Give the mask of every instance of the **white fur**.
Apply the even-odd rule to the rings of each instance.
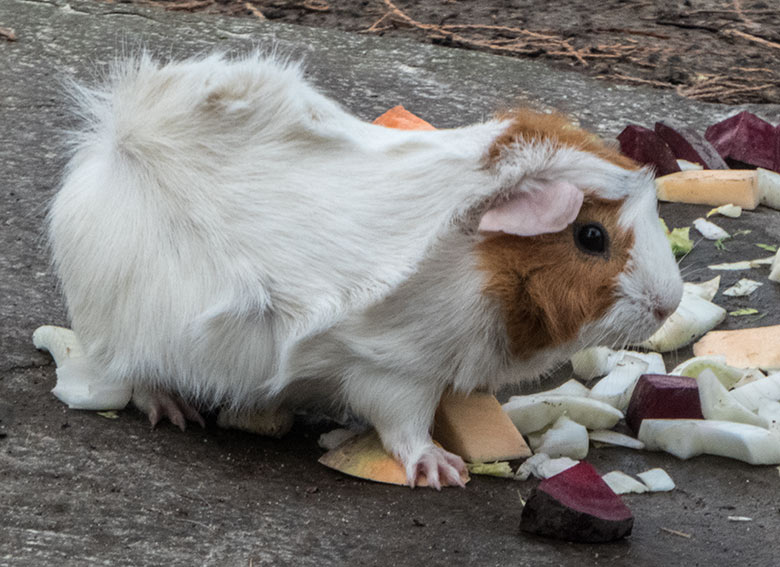
[[[585,344],[627,329],[647,313],[636,307],[627,320],[617,308],[573,342],[521,361],[511,359],[499,307],[481,294],[486,275],[478,269],[474,246],[482,237],[476,230],[481,211],[507,194],[544,188],[550,180],[564,180],[608,198],[628,197],[624,220],[637,234],[637,252],[621,286],[627,295],[657,292],[673,303],[680,277],[656,220],[653,186],[645,173],[630,172],[587,153],[540,144],[510,147],[496,168],[486,166],[486,151],[508,124],[497,120],[461,129],[419,132],[399,131],[363,123],[311,88],[302,78],[300,68],[253,56],[233,61],[217,56],[161,65],[144,56],[116,67],[105,90],[77,92],[87,122],[49,216],[53,253],[74,328],[90,358],[106,379],[166,389],[207,405],[227,404],[237,409],[325,403],[348,408],[375,424],[384,442],[413,472],[415,464],[432,448],[428,432],[440,394],[448,386],[465,391],[539,377]]]

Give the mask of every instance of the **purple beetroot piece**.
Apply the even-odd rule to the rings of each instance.
[[[522,511],[520,527],[522,531],[572,542],[597,543],[613,541],[630,534],[633,524],[633,515],[618,495],[614,493],[590,464],[584,461],[543,481],[533,490]]]
[[[775,169],[775,161],[777,129],[767,122],[747,111],[743,111],[707,128],[704,136],[716,149],[726,162],[737,168],[758,167],[769,169]]]
[[[617,136],[622,154],[640,163],[654,166],[658,176],[680,171],[674,155],[668,145],[652,130],[636,125],[629,125]]]
[[[667,143],[676,158],[700,164],[706,169],[728,169],[728,166],[713,145],[696,131],[684,125],[669,121],[661,121],[655,123],[655,131],[658,136]]]
[[[643,419],[704,419],[702,414],[697,382],[692,377],[651,374],[646,374],[641,376],[634,390],[626,412],[626,423],[637,434]]]

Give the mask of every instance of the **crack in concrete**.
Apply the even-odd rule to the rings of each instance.
[[[34,363],[27,365],[13,365],[9,367],[0,368],[0,374],[19,372],[32,369],[45,368],[51,367],[55,365],[53,359],[46,363]]]

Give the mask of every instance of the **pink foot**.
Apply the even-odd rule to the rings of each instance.
[[[440,490],[442,486],[457,486],[465,488],[463,477],[467,470],[466,465],[462,458],[435,445],[431,445],[424,449],[416,460],[406,465],[407,478],[410,486],[414,488],[424,478],[427,482],[428,486]]]
[[[205,422],[199,412],[191,405],[183,400],[178,396],[157,390],[148,390],[136,388],[133,394],[133,402],[140,410],[146,413],[153,428],[165,417],[182,431],[186,430],[187,421],[195,422],[205,429]]]

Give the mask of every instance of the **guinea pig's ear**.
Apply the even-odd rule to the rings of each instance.
[[[521,236],[530,236],[561,231],[574,221],[578,214],[583,201],[583,192],[571,183],[564,181],[543,182],[538,188],[523,191],[511,196],[508,200],[499,202],[484,213],[480,220],[479,230],[487,232],[501,232]]]

